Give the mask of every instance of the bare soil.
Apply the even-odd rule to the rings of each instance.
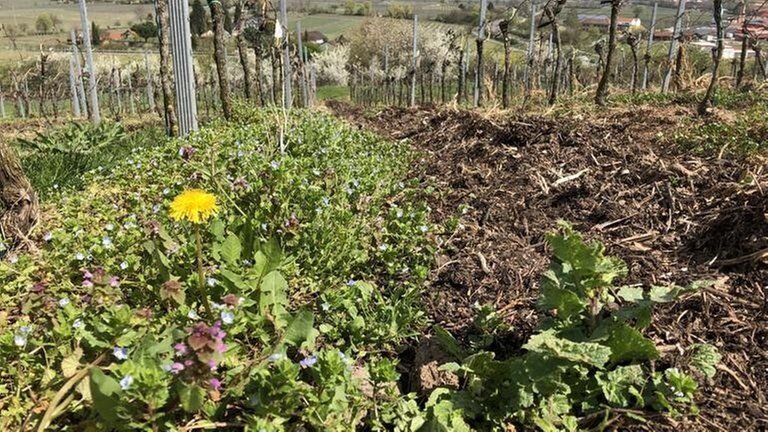
[[[678,362],[685,347],[701,341],[716,345],[724,357],[717,375],[700,390],[698,416],[681,419],[649,414],[649,424],[631,426],[632,430],[743,431],[768,430],[768,196],[768,176],[764,159],[740,160],[691,156],[674,145],[671,136],[688,110],[675,108],[637,107],[563,116],[510,114],[483,115],[475,112],[432,108],[363,110],[335,102],[328,108],[349,121],[394,139],[408,139],[423,155],[414,168],[414,174],[438,191],[428,197],[436,224],[459,215],[461,226],[456,234],[442,238],[438,268],[423,300],[433,321],[458,335],[470,332],[474,304],[492,304],[514,328],[507,348],[514,351],[536,326],[539,316],[534,306],[539,278],[551,260],[543,236],[556,228],[557,220],[567,220],[588,237],[604,241],[610,254],[623,258],[630,269],[626,284],[684,284],[697,280],[718,280],[716,285],[668,306],[657,307],[654,324],[647,332],[667,354],[659,361],[668,364]]]

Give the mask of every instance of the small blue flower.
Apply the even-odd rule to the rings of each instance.
[[[123,347],[114,347],[113,350],[113,355],[116,359],[121,360],[126,360],[128,357],[128,349]]]
[[[251,267],[252,266],[252,262],[250,260],[246,259],[244,259],[243,261],[242,259],[242,264],[247,267]]]
[[[120,267],[123,271],[124,270],[128,269],[129,265],[126,261],[122,261],[124,262],[121,262]]]
[[[44,234],[43,239],[44,241],[48,242],[52,240],[53,236],[52,232],[49,231]]]
[[[320,176],[321,174],[321,172],[317,169],[313,169],[312,173],[316,176]]]
[[[223,310],[220,315],[221,319],[224,324],[231,325],[234,321],[234,313],[231,311],[227,310]]]
[[[384,251],[388,250],[389,246],[385,243],[380,245],[379,244],[378,248],[380,251]]]
[[[110,223],[106,225],[105,228],[106,231],[113,231],[114,229],[114,225],[111,223]]]
[[[422,233],[426,233],[429,229],[430,228],[426,225],[421,225],[419,228]]]
[[[330,203],[330,198],[326,196],[322,198],[322,201],[325,206],[328,206]]]
[[[317,356],[312,355],[312,356],[307,357],[300,361],[299,363],[302,368],[308,368],[312,366],[317,363]]]
[[[353,279],[349,279],[346,283],[347,286],[353,286],[357,284],[357,281]]]
[[[192,310],[190,310],[187,315],[188,318],[193,320],[197,320],[199,317],[199,316],[196,311]]]
[[[170,193],[170,189],[169,188],[165,188],[162,192],[163,195],[168,195]]]
[[[283,359],[284,357],[284,355],[280,353],[275,353],[273,354],[272,354],[266,359],[270,362],[276,362]]]
[[[26,325],[19,328],[19,332],[22,334],[28,334],[32,332],[32,327],[28,325]]]
[[[210,278],[207,278],[207,285],[210,287],[214,287],[218,284],[218,280],[212,277],[208,277]]]
[[[132,384],[134,380],[132,376],[130,374],[126,374],[119,382],[120,386],[122,390],[127,390]]]
[[[75,319],[72,325],[73,329],[79,329],[83,327],[84,325],[83,321],[79,318],[78,318],[76,319]]]
[[[321,307],[323,311],[329,311],[331,306],[330,305],[328,302],[325,302],[321,304]]]
[[[23,347],[27,344],[27,340],[26,336],[20,334],[16,334],[14,337],[14,344],[18,347]]]
[[[113,241],[111,237],[104,237],[102,240],[102,245],[106,248],[111,248]]]
[[[270,163],[271,168],[274,170],[275,170],[279,169],[280,165],[280,164],[278,161],[274,160],[273,159]]]
[[[64,297],[65,298],[61,298],[58,302],[59,306],[63,308],[67,306],[70,302],[70,301],[68,298]]]

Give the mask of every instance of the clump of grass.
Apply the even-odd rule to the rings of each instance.
[[[152,142],[159,142],[163,132],[155,128],[145,128],[128,134],[120,123],[103,123],[97,126],[88,123],[84,124],[73,123],[64,127],[38,133],[33,140],[20,139],[16,141],[15,147],[20,157],[24,170],[36,191],[44,199],[59,190],[72,189],[82,189],[84,185],[84,173],[94,170],[110,170],[137,148]]]

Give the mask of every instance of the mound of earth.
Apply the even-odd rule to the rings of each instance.
[[[595,114],[560,116],[514,115],[484,116],[475,112],[424,108],[388,108],[377,111],[365,111],[336,102],[328,107],[350,121],[394,139],[409,138],[418,151],[424,152],[413,173],[438,191],[428,197],[436,224],[457,215],[461,225],[456,234],[442,240],[438,269],[423,300],[434,322],[459,335],[470,331],[475,304],[492,304],[516,330],[507,347],[512,351],[530,334],[538,320],[535,304],[539,278],[551,260],[543,236],[556,228],[558,220],[567,220],[588,237],[604,241],[610,254],[623,258],[630,270],[625,284],[684,284],[698,280],[718,280],[715,285],[672,305],[657,307],[654,325],[647,333],[666,351],[678,351],[699,341],[714,344],[723,355],[719,372],[700,394],[701,415],[679,421],[660,415],[639,430],[767,430],[768,424],[768,305],[766,298],[768,287],[768,196],[768,178],[764,160],[740,161],[692,156],[674,145],[671,138],[685,112],[638,107]]]

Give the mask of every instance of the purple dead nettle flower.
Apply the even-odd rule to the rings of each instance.
[[[239,177],[232,182],[232,189],[235,190],[241,189],[242,190],[248,189],[250,186],[249,182],[244,178],[243,177]]]
[[[182,342],[181,342],[174,345],[174,348],[178,357],[179,356],[186,354],[188,351],[187,345]]]
[[[196,152],[195,148],[192,147],[187,145],[180,148],[179,153],[180,157],[185,161],[189,161],[195,153]]]
[[[185,367],[183,363],[177,362],[175,362],[170,365],[170,372],[174,374],[177,374],[185,369]]]
[[[212,378],[208,381],[212,388],[214,390],[218,391],[222,385],[222,383],[219,379],[215,378]]]
[[[111,277],[109,285],[114,288],[119,286],[119,278],[116,276],[112,276],[114,277]]]

